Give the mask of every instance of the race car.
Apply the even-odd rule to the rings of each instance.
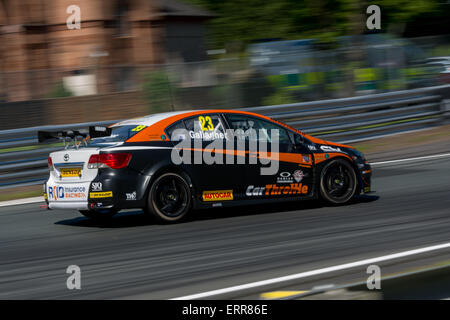
[[[138,208],[160,221],[168,223],[180,221],[195,209],[313,199],[321,199],[333,205],[345,204],[358,194],[370,192],[371,168],[363,154],[352,147],[315,138],[276,120],[259,114],[235,110],[200,110],[161,113],[123,121],[108,127],[89,127],[89,133],[78,131],[52,132],[39,132],[39,142],[57,138],[72,141],[63,150],[51,153],[48,158],[49,178],[44,185],[44,197],[49,209],[64,209],[79,210],[84,216],[95,219],[110,218],[120,210]]]

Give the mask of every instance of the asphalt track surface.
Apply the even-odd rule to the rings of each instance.
[[[346,206],[330,207],[314,201],[265,206],[256,206],[202,211],[196,212],[192,220],[176,225],[158,225],[151,222],[139,211],[121,213],[109,223],[101,224],[92,222],[73,211],[48,211],[39,208],[39,203],[0,208],[0,299],[168,299],[350,262],[437,244],[450,242],[450,157],[414,162],[386,164],[374,167],[373,188],[375,195],[358,199]],[[68,290],[66,285],[68,265],[78,265],[81,269],[81,290]],[[446,249],[421,258],[409,257],[408,262],[413,265],[422,259],[432,263],[450,258],[450,250]],[[345,276],[329,274],[315,279],[310,285],[347,280]]]

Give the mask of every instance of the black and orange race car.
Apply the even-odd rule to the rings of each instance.
[[[164,222],[176,222],[186,216],[191,209],[218,207],[292,200],[302,200],[320,198],[332,204],[342,204],[348,202],[354,195],[370,191],[371,168],[362,153],[349,146],[318,139],[265,116],[248,112],[232,110],[200,110],[162,113],[123,121],[108,127],[89,127],[89,135],[77,131],[59,132],[39,132],[40,141],[57,138],[85,139],[82,143],[76,142],[62,150],[50,154],[48,158],[50,176],[44,187],[44,195],[49,209],[74,209],[91,218],[103,218],[110,217],[122,209],[143,208],[145,212]]]

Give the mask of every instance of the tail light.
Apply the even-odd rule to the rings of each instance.
[[[87,167],[90,169],[96,169],[109,167],[113,169],[118,169],[126,167],[128,165],[131,158],[131,153],[102,153],[104,154],[91,155]]]
[[[48,166],[50,171],[53,171],[54,169],[52,159],[49,155],[48,160]]]

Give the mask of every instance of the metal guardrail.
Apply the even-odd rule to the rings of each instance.
[[[443,123],[448,116],[449,104],[445,102],[450,96],[450,85],[441,86],[354,97],[341,99],[248,108],[240,109],[263,114],[284,122],[307,133],[329,140],[347,143],[370,139],[397,133],[421,129]],[[47,157],[50,152],[61,149],[61,145],[49,144],[38,145],[37,136],[37,130],[56,130],[77,129],[94,125],[108,125],[118,121],[108,121],[48,126],[44,126],[0,131],[0,189],[40,184],[46,180],[47,172]]]

